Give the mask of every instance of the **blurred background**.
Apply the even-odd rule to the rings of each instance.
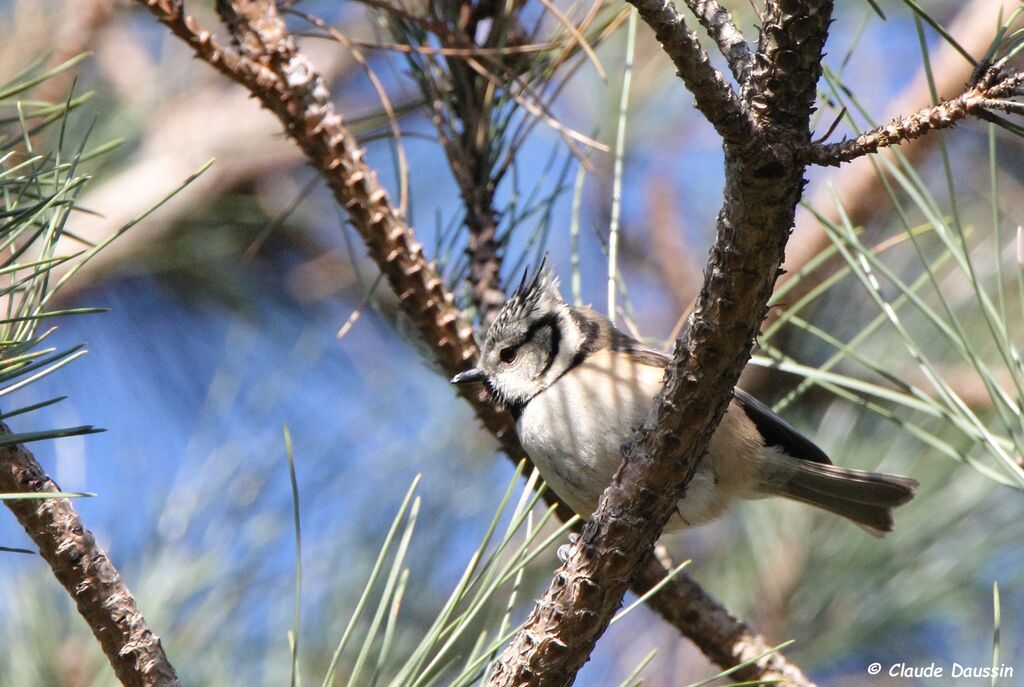
[[[105,250],[62,291],[61,307],[95,306],[110,312],[58,319],[54,345],[86,344],[90,354],[15,394],[20,407],[63,394],[68,400],[9,421],[14,431],[92,423],[108,431],[31,446],[61,488],[98,494],[76,502],[84,520],[121,570],[183,680],[190,685],[273,685],[288,681],[294,592],[293,504],[282,427],[290,429],[301,506],[303,575],[300,662],[304,674],[319,682],[356,604],[395,513],[417,473],[422,507],[406,560],[411,572],[392,651],[396,665],[440,609],[489,524],[515,469],[408,336],[390,295],[334,199],[273,118],[132,3],[109,0],[1,0],[0,83],[40,58],[53,65],[88,51],[86,60],[40,86],[39,100],[63,101],[69,91],[95,94],[69,117],[67,141],[124,142],[83,167],[91,176],[68,230],[95,243],[156,203],[212,157],[212,168]],[[1024,676],[1024,501],[1020,493],[1021,369],[1015,350],[1024,329],[1020,283],[1023,161],[1021,140],[998,126],[971,121],[909,148],[880,181],[871,163],[814,171],[791,244],[788,281],[744,385],[814,439],[841,465],[912,475],[922,483],[918,498],[898,512],[896,532],[882,540],[800,505],[772,502],[748,503],[717,524],[668,538],[667,544],[711,594],[767,637],[822,685],[940,685],[946,681],[868,677],[868,663],[988,665],[993,660],[993,583],[999,583],[1002,617],[1000,660]],[[721,199],[722,149],[644,24],[632,33],[623,4],[556,2],[575,23],[595,11],[593,55],[577,49],[562,65],[531,71],[542,53],[514,57],[546,105],[540,118],[512,98],[504,104],[511,164],[494,191],[507,283],[547,250],[567,293],[607,312],[610,264],[617,279],[617,321],[655,343],[669,341],[696,292]],[[427,61],[393,45],[431,39],[383,19],[373,3],[303,1],[288,18],[374,166],[459,297],[467,303],[465,204],[423,93]],[[921,47],[929,54],[939,96],[955,96],[972,68],[902,2],[881,1],[884,21],[866,1],[837,4],[815,127],[820,136],[841,118],[830,140],[930,102]],[[109,685],[114,678],[88,629],[40,557],[0,553],[0,685]],[[642,675],[649,685],[686,685],[718,672],[675,630],[642,606],[609,630],[576,684],[618,685],[656,648]],[[988,49],[1000,21],[1001,0],[921,3],[976,58]],[[541,43],[564,28],[548,4],[530,1],[521,8],[526,43]],[[513,617],[521,620],[556,564],[553,546],[529,564]],[[12,516],[0,516],[0,546],[32,547]],[[752,37],[758,3],[727,2]],[[211,2],[188,5],[207,27],[218,26]],[[878,305],[908,300],[894,323]],[[403,5],[415,17],[429,12],[423,2]],[[366,65],[391,103],[384,107]],[[622,131],[622,171],[614,164]]]

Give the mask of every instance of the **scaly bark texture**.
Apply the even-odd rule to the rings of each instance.
[[[700,296],[667,370],[665,383],[642,429],[624,448],[624,461],[560,570],[515,639],[503,653],[487,684],[497,687],[570,685],[618,608],[628,584],[647,557],[704,452],[730,398],[731,391],[747,361],[771,293],[804,184],[804,162],[796,153],[810,142],[809,123],[832,6],[829,0],[789,0],[766,5],[759,47],[744,93],[757,127],[752,141],[732,142],[725,136],[725,186],[724,201]],[[686,36],[685,28],[676,23],[669,27],[654,26],[659,35]],[[640,11],[646,21],[664,19],[666,12]],[[635,0],[638,8],[650,9],[647,0]]]
[[[281,121],[287,134],[297,143],[328,184],[339,204],[345,208],[352,222],[419,334],[431,345],[434,356],[447,375],[468,369],[478,354],[473,331],[412,232],[395,211],[372,168],[365,163],[364,152],[347,129],[314,65],[301,53],[273,3],[247,0],[217,4],[238,42],[240,52],[223,45],[184,11],[183,2],[172,0],[139,0],[173,33],[192,47],[197,56],[248,90]],[[459,390],[472,405],[485,426],[509,453],[523,458],[508,414],[496,411],[479,390]]]
[[[496,317],[506,299],[499,274],[502,262],[498,237],[499,216],[495,206],[495,194],[506,167],[500,164],[498,152],[492,149],[494,142],[493,119],[496,99],[492,83],[461,57],[445,57],[445,69],[432,70],[421,77],[425,95],[433,104],[433,119],[460,191],[465,211],[464,224],[467,231],[468,279],[481,327],[484,331]],[[516,8],[506,8],[503,3],[474,3],[469,0],[461,0],[458,22],[439,36],[445,47],[467,48],[501,48],[495,40],[521,34]],[[490,24],[483,43],[477,45],[477,34],[482,23]],[[483,69],[503,70],[501,59],[486,61]]]
[[[931,131],[952,127],[972,114],[985,119],[991,111],[996,110],[1020,114],[1024,113],[1024,104],[1008,99],[1021,95],[1024,84],[1024,75],[1018,72],[1005,71],[997,65],[984,69],[974,84],[960,96],[931,107],[922,109],[913,114],[896,118],[887,125],[862,134],[851,140],[845,140],[832,144],[810,146],[807,152],[807,161],[814,164],[836,166],[887,147],[918,138]]]
[[[752,56],[745,38],[733,21],[731,13],[715,0],[686,0],[687,5],[709,35],[716,43],[721,53],[725,58],[735,79],[741,84],[748,80],[752,61]]]
[[[75,601],[79,611],[89,625],[112,666],[119,682],[128,687],[173,687],[179,685],[175,671],[164,652],[159,638],[149,627],[129,589],[125,586],[117,569],[86,528],[68,499],[46,498],[4,501],[35,543],[56,577]],[[0,448],[0,492],[17,493],[51,493],[61,491],[22,444]],[[10,434],[6,425],[0,423],[0,434]]]
[[[181,3],[170,0],[139,0],[173,33],[193,48],[197,55],[256,96],[262,104],[277,115],[288,132],[328,182],[338,201],[350,212],[350,218],[400,301],[403,313],[413,322],[445,373],[451,375],[469,367],[479,353],[468,322],[454,304],[453,298],[428,262],[410,227],[394,212],[385,194],[329,99],[315,69],[299,51],[271,2],[222,2],[219,7],[239,45],[241,53],[221,44],[185,12]],[[682,632],[704,648],[710,640],[697,634],[731,616],[693,584],[672,585],[658,593],[658,610]],[[459,388],[488,429],[497,437],[504,451],[516,461],[526,456],[515,436],[510,418],[479,394]],[[732,646],[719,646],[708,657],[729,661],[739,654]],[[687,49],[687,54],[697,58],[694,68],[702,74],[697,79],[708,79],[706,54],[702,63],[697,52]],[[736,638],[735,624],[721,627],[714,636]],[[752,646],[764,646],[763,640],[745,630]],[[749,128],[752,122],[744,114],[742,128]],[[732,668],[733,661],[720,665]],[[686,609],[685,614],[670,609]]]
[[[733,90],[721,73],[714,69],[707,54],[702,48],[696,35],[691,33],[671,0],[629,0],[644,21],[654,30],[655,36],[675,66],[687,89],[694,95],[696,106],[725,141],[737,144],[746,144],[753,140],[757,127],[748,109]]]

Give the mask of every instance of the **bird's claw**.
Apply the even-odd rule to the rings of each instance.
[[[561,563],[565,563],[568,559],[572,548],[577,542],[580,536],[576,533],[572,532],[568,534],[569,542],[570,543],[559,546],[556,552],[557,557]]]

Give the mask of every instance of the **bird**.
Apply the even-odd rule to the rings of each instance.
[[[492,401],[510,410],[521,445],[554,493],[584,519],[589,518],[622,461],[621,445],[642,425],[659,391],[670,357],[617,329],[608,318],[589,307],[570,306],[561,296],[558,277],[544,260],[530,279],[528,270],[487,330],[476,365],[452,377],[452,384],[484,383]],[[912,478],[835,466],[821,448],[751,395],[736,387],[727,409],[665,529],[671,531],[698,526],[720,518],[736,501],[777,496],[804,503],[843,517],[878,537],[893,530],[893,509],[912,500],[918,483]]]

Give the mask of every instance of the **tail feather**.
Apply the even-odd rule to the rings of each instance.
[[[873,535],[878,536],[893,530],[894,524],[892,509],[829,497],[805,488],[797,483],[789,483],[785,492],[780,494],[788,498],[823,509],[827,511],[845,518],[861,526]]]
[[[846,518],[879,536],[893,529],[892,509],[906,503],[912,499],[918,483],[914,479],[881,473],[875,473],[802,460],[783,455],[767,464],[769,468],[762,485],[764,491],[812,505]]]

